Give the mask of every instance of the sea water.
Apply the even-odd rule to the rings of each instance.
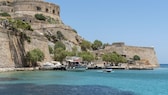
[[[62,71],[32,71],[14,72],[10,72],[0,73],[0,95],[168,95],[168,65],[161,65],[161,68],[156,69],[152,70],[114,70],[110,73],[104,72],[101,70],[88,70],[84,72]]]

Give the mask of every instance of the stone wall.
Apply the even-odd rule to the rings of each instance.
[[[48,48],[48,44],[47,40],[46,40],[43,38],[35,37],[35,36],[31,38],[31,43],[29,43],[25,42],[25,51],[27,52],[34,49],[39,48],[42,52],[43,50],[44,56],[45,54],[44,62],[50,62],[51,60],[51,59]]]
[[[33,16],[38,13],[41,14],[46,15],[44,16],[49,16],[55,19],[60,19],[60,7],[57,5],[51,3],[45,2],[42,0],[14,0],[14,1],[8,4],[8,3],[5,5],[4,5],[1,3],[0,7],[0,10],[4,12],[8,12],[14,17],[20,17],[26,14],[28,15],[32,15]],[[0,1],[1,2],[3,2],[4,1]]]
[[[0,68],[4,67],[8,68],[8,67],[12,68],[10,67],[15,67],[15,65],[13,59],[11,55],[9,44],[9,41],[7,33],[0,32]],[[2,31],[4,30],[0,30],[1,31]]]
[[[97,51],[98,54],[102,54],[112,52],[116,52],[121,55],[126,56],[127,59],[129,60],[129,59],[134,57],[134,55],[138,55],[142,60],[147,60],[150,64],[151,65],[154,67],[158,67],[159,65],[156,53],[154,49],[155,48],[149,47],[142,47],[132,46],[128,46],[122,43],[123,44],[119,44],[115,43],[116,44],[110,45],[105,47],[105,49]]]
[[[153,49],[155,48],[149,47],[137,47],[129,46],[125,46],[123,52],[124,55],[127,55],[128,58],[133,58],[134,54],[135,55],[141,56],[139,57],[143,60],[148,60],[150,64],[156,67],[159,66],[158,63],[158,62],[155,50]]]
[[[61,19],[59,18],[60,12],[59,6],[58,6],[54,4],[43,2],[38,2],[32,1],[34,2],[29,1],[25,1],[23,2],[19,2],[15,3],[14,7],[15,15],[18,16],[22,14],[26,14],[34,16],[34,15],[38,13],[41,14],[46,15],[44,16],[49,16],[55,19]]]

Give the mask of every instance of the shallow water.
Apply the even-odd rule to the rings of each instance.
[[[102,70],[89,70],[85,72],[81,72],[55,71],[42,71],[16,72],[12,72],[0,73],[0,95],[168,95],[168,68],[158,68],[160,69],[150,70],[114,70],[114,72],[108,73],[102,72]]]

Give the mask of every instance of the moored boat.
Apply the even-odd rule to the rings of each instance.
[[[102,70],[105,72],[112,72],[113,68],[112,70],[112,67],[106,67]]]

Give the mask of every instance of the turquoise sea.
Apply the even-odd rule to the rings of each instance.
[[[114,70],[114,71],[110,73],[102,72],[102,70],[87,70],[86,72],[58,71],[34,71],[14,72],[10,72],[0,73],[0,95],[168,95],[168,65],[161,65],[161,67],[157,69],[153,70]]]

